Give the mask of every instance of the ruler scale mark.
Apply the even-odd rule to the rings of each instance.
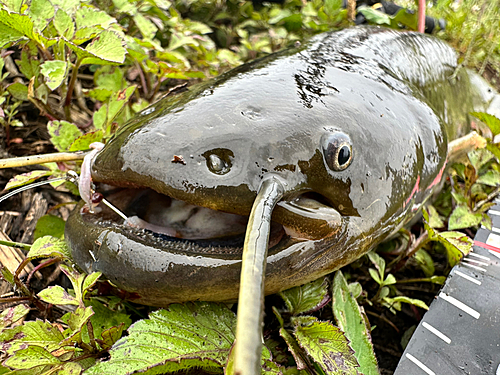
[[[472,263],[472,264],[480,266],[485,266],[485,267],[489,266],[489,264],[485,262],[480,261],[473,259],[467,258],[462,259],[466,262]]]
[[[439,297],[446,301],[450,303],[464,312],[473,317],[478,320],[480,316],[480,313],[470,307],[457,299],[442,292],[440,292]]]
[[[463,262],[461,263],[463,266],[470,267],[479,271],[486,272],[487,270],[483,268],[473,265],[469,263],[465,263]]]
[[[462,271],[455,270],[454,273],[478,285],[481,285],[481,281],[477,280],[474,278],[461,272]]]
[[[497,215],[500,215],[500,211],[490,209],[487,213],[490,214],[499,216]]]
[[[446,343],[449,344],[451,343],[451,339],[444,334],[428,323],[423,321],[422,326],[425,328],[442,340]]]
[[[406,353],[406,357],[412,362],[424,371],[429,375],[435,375],[435,373],[420,361],[412,355],[408,353]]]
[[[488,257],[478,254],[472,252],[468,254],[470,255],[469,256],[475,257],[481,259],[488,261],[492,260]]]

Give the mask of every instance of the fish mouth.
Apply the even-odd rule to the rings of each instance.
[[[192,244],[186,250],[192,253],[216,253],[238,255],[242,252],[249,215],[230,213],[192,204],[155,191],[149,188],[122,188],[100,183],[97,190],[102,193],[105,200],[124,214],[127,218],[126,220],[102,202],[97,206],[95,212],[91,214],[87,207],[83,207],[81,212],[85,220],[90,220],[102,226],[112,225],[139,237],[149,236],[155,238],[155,241],[182,242]],[[268,244],[269,250],[288,241],[321,240],[331,236],[338,232],[342,225],[342,216],[323,195],[308,191],[288,195],[276,204],[273,212]]]

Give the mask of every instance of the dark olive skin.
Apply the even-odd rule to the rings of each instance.
[[[150,187],[158,192],[189,203],[235,214],[248,216],[262,179],[270,175],[279,176],[285,187],[284,203],[306,192],[313,192],[340,213],[340,221],[319,228],[316,221],[290,212],[278,203],[272,220],[311,233],[311,239],[296,239],[286,236],[269,250],[264,293],[270,294],[316,279],[357,259],[409,221],[433,191],[445,165],[448,141],[467,131],[467,78],[448,80],[456,66],[456,56],[452,49],[439,40],[418,33],[404,33],[378,28],[353,28],[338,32],[321,34],[301,46],[273,54],[241,66],[212,80],[191,87],[185,92],[160,100],[119,130],[93,162],[93,181],[122,186]],[[73,212],[66,225],[66,236],[77,264],[87,272],[100,271],[114,284],[137,295],[139,303],[159,305],[188,300],[236,300],[238,292],[242,249],[228,245],[214,246],[208,242],[173,239],[135,231],[102,219],[99,215],[81,213],[81,204]],[[450,110],[461,107],[458,114]]]

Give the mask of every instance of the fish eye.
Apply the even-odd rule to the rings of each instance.
[[[353,157],[352,146],[350,138],[346,134],[339,132],[336,133],[324,135],[322,140],[323,154],[326,163],[331,170],[338,171],[344,170],[351,164]]]
[[[231,160],[234,156],[233,152],[229,150],[225,149],[216,149],[205,152],[202,156],[204,156],[206,160],[208,169],[214,174],[223,175],[229,172],[231,168]]]

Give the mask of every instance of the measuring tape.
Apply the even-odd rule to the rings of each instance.
[[[492,220],[492,230],[481,227],[475,237],[473,251],[453,268],[444,285],[420,323],[407,346],[399,363],[394,375],[462,375],[466,374],[477,375],[489,374],[500,375],[500,198],[488,212]]]

